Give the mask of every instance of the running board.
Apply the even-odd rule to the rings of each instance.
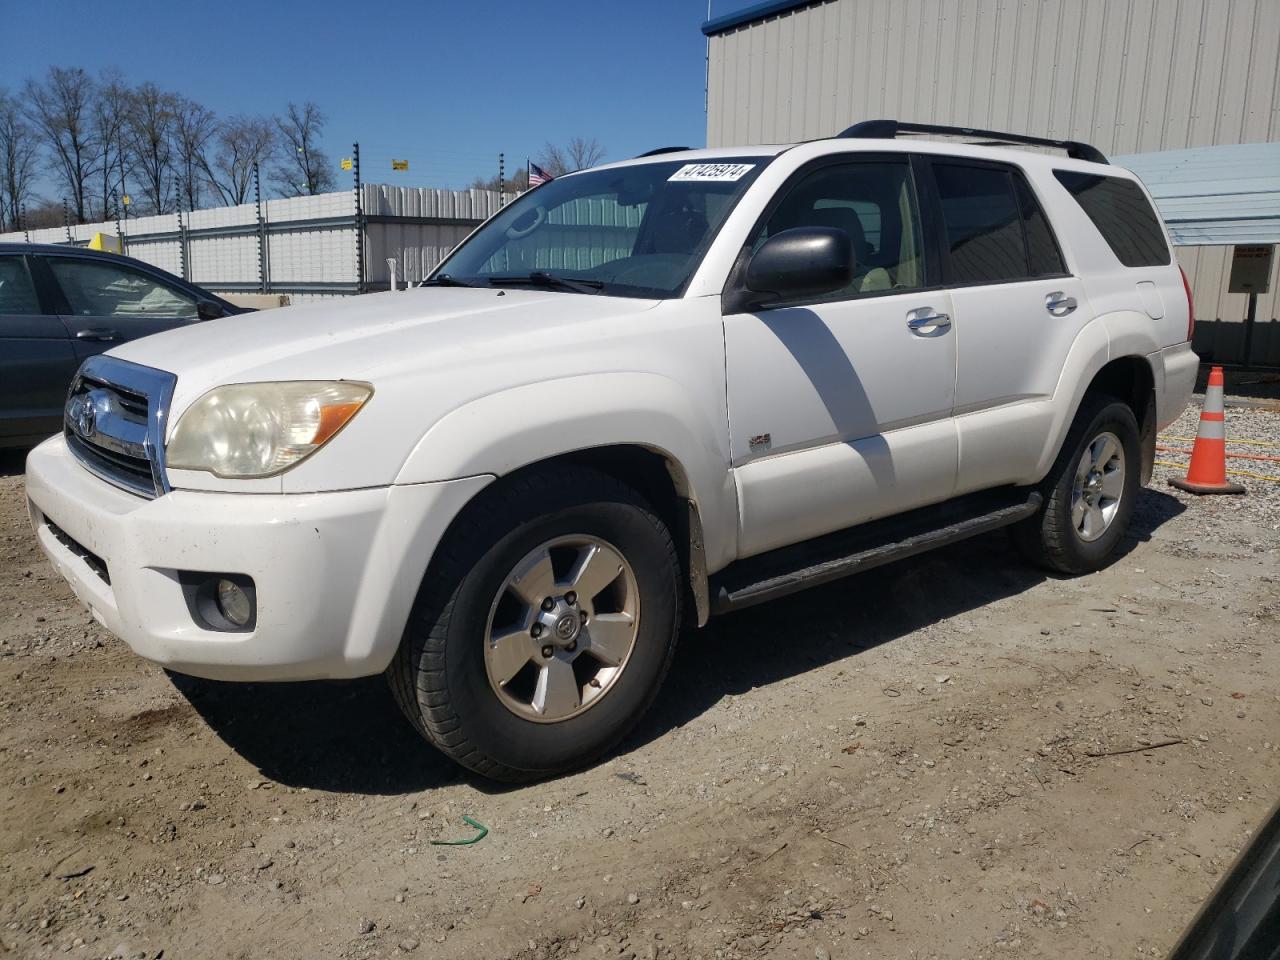
[[[712,612],[717,614],[748,607],[1006,526],[1033,515],[1041,507],[1042,494],[1022,488],[1006,488],[965,496],[936,506],[921,508],[742,560],[711,577]]]

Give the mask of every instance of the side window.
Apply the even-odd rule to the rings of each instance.
[[[753,248],[783,230],[804,226],[826,226],[844,230],[851,238],[856,259],[855,275],[850,286],[830,299],[842,299],[888,291],[917,289],[923,285],[923,265],[918,210],[907,160],[864,162],[824,166],[810,173],[793,186],[753,240]]]
[[[112,263],[57,257],[50,257],[47,261],[74,315],[119,318],[197,319],[196,300],[189,295],[161,283],[137,271]]]
[[[2,256],[0,260],[0,315],[40,315],[42,312],[35,289],[23,258],[16,256]]]
[[[1157,217],[1141,188],[1128,179],[1062,170],[1054,170],[1055,177],[1071,194],[1097,228],[1120,262],[1127,267],[1160,266],[1170,264],[1170,251]]]
[[[1011,170],[993,167],[934,162],[933,169],[940,200],[949,256],[944,275],[947,284],[967,284],[1011,281],[1064,273],[1063,265],[1044,216],[1022,179]]]
[[[1017,173],[1013,175],[1022,217],[1029,264],[1029,276],[1034,277],[1063,276],[1068,272],[1046,216],[1022,175]]]

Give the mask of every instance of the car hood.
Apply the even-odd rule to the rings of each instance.
[[[366,381],[378,387],[407,377],[420,378],[434,370],[501,361],[515,355],[546,355],[555,343],[590,339],[593,325],[603,333],[601,322],[651,310],[659,301],[535,290],[429,287],[306,304],[217,319],[133,341],[110,351],[112,356],[174,373],[178,378],[172,406],[176,414],[212,387],[228,383],[280,380],[340,379]]]

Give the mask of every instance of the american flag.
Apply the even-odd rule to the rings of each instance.
[[[554,179],[553,176],[534,163],[529,162],[528,183],[529,188],[533,188],[541,185]]]

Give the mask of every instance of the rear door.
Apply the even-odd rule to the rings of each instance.
[[[76,354],[59,317],[42,298],[32,275],[27,256],[20,254],[0,254],[0,447],[33,442],[59,431],[63,405],[70,382],[78,365]]]
[[[61,298],[60,311],[81,360],[109,349],[116,344],[198,321],[198,298],[192,293],[157,276],[126,263],[103,259],[51,254],[42,257]]]
[[[1039,201],[1021,170],[1016,166],[963,158],[935,157],[930,160],[937,217],[942,229],[943,281],[950,290],[954,312],[957,371],[954,411],[960,450],[956,494],[1027,480],[1035,467],[1054,413],[1049,401],[1056,388],[1071,345],[1090,315],[1082,282],[1068,272],[1059,246]]]

